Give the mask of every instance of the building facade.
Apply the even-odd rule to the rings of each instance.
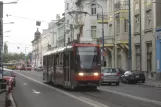
[[[126,70],[128,69],[128,48],[129,50],[128,43],[128,0],[107,0],[107,20],[106,18],[107,24],[106,23],[107,29],[107,36],[104,37],[104,42],[105,50],[107,54],[105,57],[106,62],[106,66],[109,67],[122,68]],[[102,41],[100,37],[98,40],[98,41]],[[100,23],[99,19],[97,19],[99,22]]]
[[[156,4],[156,0],[141,0],[141,8],[139,4],[140,4],[139,0],[133,0],[132,3],[132,11],[131,9],[132,17],[132,66],[133,64],[132,69],[135,70],[140,70],[140,66],[143,72],[144,71],[147,77],[150,78],[156,78],[157,74],[156,69],[156,47],[156,28],[160,26],[161,25],[159,21],[161,20],[161,19],[158,19],[159,14],[158,16],[157,12],[160,12],[159,7],[161,7],[161,5]],[[141,21],[140,18],[140,14],[141,16]],[[141,22],[141,27],[140,25]],[[139,45],[141,44],[141,46]],[[161,17],[161,14],[160,15]],[[140,42],[141,40],[141,43]]]
[[[73,42],[90,41],[94,42],[92,43],[97,43],[97,38],[102,36],[101,24],[99,23],[97,23],[97,14],[100,14],[102,11],[101,7],[102,8],[103,8],[105,14],[107,11],[107,3],[106,5],[107,0],[65,0],[65,26],[65,39],[66,43]],[[105,36],[107,36],[107,30],[105,30]],[[107,29],[107,25],[104,25],[105,29]]]
[[[41,43],[40,45],[41,41],[40,43],[41,39],[41,34],[38,29],[37,30],[34,35],[34,40],[32,42],[32,68],[35,68],[40,66],[41,64],[41,49],[40,47]]]

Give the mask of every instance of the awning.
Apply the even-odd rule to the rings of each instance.
[[[117,46],[124,50],[128,50],[129,49],[128,42],[129,41],[118,41],[117,44]]]
[[[106,44],[104,44],[104,48],[106,48],[110,51],[112,52],[112,47],[113,49],[114,44],[110,43]],[[102,47],[102,44],[99,46]]]

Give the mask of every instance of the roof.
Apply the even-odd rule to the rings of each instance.
[[[69,49],[73,47],[74,46],[68,46],[66,47],[62,47],[55,49],[56,50],[46,52],[43,56],[51,55],[59,52],[63,52],[65,49]]]

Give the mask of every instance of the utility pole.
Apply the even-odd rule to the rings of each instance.
[[[114,68],[115,68],[116,56],[115,58],[116,54],[115,56],[116,51],[115,53],[116,50],[115,49],[116,45],[115,47],[115,33],[116,35],[115,30],[115,4],[114,0],[113,1],[113,10],[114,8],[113,16],[113,20],[114,26],[113,24],[114,28],[114,36],[113,34],[114,38],[113,42],[114,46],[113,48],[114,56],[113,54],[114,58]]]
[[[132,43],[131,38],[131,0],[129,0],[129,5],[128,3],[129,7],[129,13],[128,11],[129,15],[129,21],[128,19],[129,25],[129,39],[127,40],[129,40],[128,44],[129,46],[128,59],[129,63],[128,61],[129,67],[129,68],[127,69],[132,70],[132,51],[131,47],[132,49],[131,45],[131,41]],[[141,1],[142,0],[140,0],[140,1]]]
[[[140,73],[142,70],[142,32],[141,28],[142,30],[141,26],[142,28],[141,23],[142,23],[141,20],[142,20],[141,13],[141,9],[142,5],[141,7],[142,3],[141,5],[141,0],[139,0],[139,10],[140,16],[139,14],[140,18]]]

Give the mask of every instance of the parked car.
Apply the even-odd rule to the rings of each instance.
[[[140,81],[143,83],[145,83],[145,74],[143,72],[135,71],[127,71],[124,73],[125,74],[121,76],[121,79],[123,83],[136,83]]]
[[[39,68],[35,68],[35,71],[43,71],[43,68],[41,67],[37,67]]]
[[[119,85],[120,81],[120,73],[117,69],[113,68],[109,68],[105,67],[101,69],[101,84],[106,83],[110,83],[108,84],[115,83],[117,85]]]
[[[25,70],[25,68],[26,67],[22,66],[20,67],[20,71],[23,70]]]
[[[4,80],[9,82],[11,86],[11,89],[13,89],[13,87],[14,87],[16,83],[15,79],[15,75],[13,75],[11,71],[7,70],[3,70],[3,78]]]
[[[30,71],[33,69],[30,67],[26,67],[26,69],[24,70]]]

